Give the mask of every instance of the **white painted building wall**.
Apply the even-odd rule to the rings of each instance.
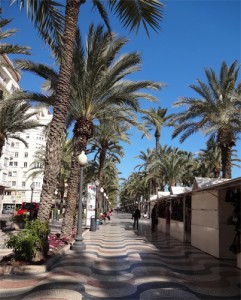
[[[21,141],[10,139],[4,148],[3,154],[0,160],[5,164],[5,168],[0,173],[0,177],[2,174],[2,179],[9,188],[5,188],[2,204],[7,203],[13,203],[20,204],[24,201],[29,202],[31,201],[31,190],[30,186],[33,181],[35,187],[33,193],[33,202],[39,202],[43,179],[42,173],[33,179],[27,177],[31,174],[29,171],[31,164],[34,160],[35,152],[40,149],[44,149],[46,144],[46,137],[44,131],[44,127],[37,127],[39,128],[30,129],[23,133],[19,133],[20,137],[24,139],[28,144],[27,148]],[[47,108],[44,107],[37,109],[38,113],[34,118],[38,120],[42,124],[47,124],[51,121],[52,117]]]
[[[0,213],[2,212],[3,204],[7,203],[12,204],[20,204],[24,201],[31,201],[31,191],[30,186],[33,181],[35,185],[35,188],[33,194],[33,201],[39,202],[43,179],[42,175],[37,176],[34,180],[27,178],[30,173],[28,173],[29,168],[34,159],[34,155],[37,150],[46,146],[46,137],[43,131],[43,127],[32,129],[23,133],[19,133],[20,137],[24,139],[28,144],[27,148],[21,141],[10,139],[5,142],[5,146],[3,148],[2,156],[0,159],[0,184],[1,188],[0,203]],[[15,70],[13,65],[9,58],[5,55],[0,55],[0,91],[5,91],[12,93],[16,90],[20,89],[19,82],[20,78],[20,74]],[[50,123],[52,116],[46,107],[37,108],[38,114],[32,118],[36,118],[41,124],[46,125]],[[33,108],[32,110],[37,110]]]

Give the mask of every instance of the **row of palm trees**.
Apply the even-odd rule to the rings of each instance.
[[[45,200],[40,203],[39,218],[47,222],[52,200],[52,194],[51,189],[55,188],[58,169],[60,150],[59,146],[65,134],[65,127],[74,124],[74,136],[71,169],[68,184],[67,207],[76,208],[76,196],[78,192],[79,170],[77,159],[78,154],[86,148],[87,143],[93,135],[94,121],[98,123],[106,122],[116,130],[116,125],[110,122],[114,115],[126,128],[128,123],[136,124],[134,115],[128,108],[136,111],[139,107],[138,101],[140,97],[151,100],[156,98],[145,92],[138,92],[141,88],[154,89],[159,89],[161,84],[148,81],[142,81],[136,82],[124,80],[125,77],[139,69],[140,57],[138,53],[127,54],[114,61],[117,55],[128,40],[120,38],[110,32],[104,32],[102,27],[95,28],[91,26],[89,32],[87,44],[87,49],[83,49],[79,33],[73,25],[77,20],[79,1],[67,1],[65,21],[65,29],[63,33],[63,39],[60,34],[54,43],[49,43],[59,65],[59,73],[42,65],[37,66],[29,61],[18,61],[17,66],[22,69],[27,69],[40,74],[47,80],[45,84],[49,92],[47,96],[34,93],[20,93],[13,95],[12,100],[28,100],[46,103],[53,106],[54,110],[53,119],[48,130],[48,141],[46,150],[43,188],[41,198]],[[162,6],[158,1],[150,1],[146,5],[143,0],[138,2],[139,7],[138,11],[134,12],[132,3],[132,11],[124,12],[125,18],[130,14],[138,16],[138,19],[134,18],[130,28],[139,27],[140,20],[154,28],[158,28],[159,11]],[[35,8],[36,2],[29,1],[28,9],[35,13],[39,10],[43,13],[47,6],[40,2]],[[68,209],[70,222],[63,222],[63,232],[72,231],[73,223],[73,209]],[[125,10],[125,6],[130,6],[125,4],[118,8],[113,1],[110,1],[111,8],[117,13]],[[100,170],[105,161],[105,147],[100,154]],[[71,55],[78,58],[71,70]],[[36,23],[40,26],[41,22],[37,13]],[[95,6],[98,2],[98,9],[102,3],[98,1],[94,1]],[[101,170],[98,175],[103,182]],[[71,49],[71,38],[73,43],[75,37],[75,42]],[[106,16],[104,21],[108,24]],[[145,15],[141,10],[146,10]],[[157,14],[153,19],[152,14]],[[68,117],[63,118],[68,112]],[[48,165],[51,160],[52,166]],[[123,15],[119,14],[121,20]],[[41,24],[43,28],[46,23]],[[71,33],[69,30],[72,24]],[[67,96],[70,91],[70,97]]]
[[[182,133],[180,142],[184,141],[187,136],[197,131],[205,129],[205,134],[210,135],[210,143],[214,142],[221,154],[223,177],[231,177],[231,156],[233,146],[240,133],[240,85],[237,81],[239,68],[236,61],[229,68],[224,62],[218,79],[213,70],[205,70],[208,80],[208,84],[198,81],[199,86],[190,86],[202,97],[196,99],[182,98],[175,105],[187,105],[188,109],[179,114],[167,115],[167,110],[162,108],[146,110],[141,110],[139,103],[140,98],[153,101],[158,100],[150,94],[142,91],[152,89],[157,90],[161,88],[163,84],[147,81],[140,81],[136,82],[124,79],[129,75],[139,70],[142,57],[137,53],[118,54],[127,42],[126,38],[121,38],[109,31],[105,32],[102,26],[90,26],[85,49],[82,43],[77,26],[78,9],[85,1],[68,0],[66,7],[65,18],[60,17],[61,13],[57,9],[59,23],[65,20],[65,28],[64,32],[58,30],[58,35],[51,39],[45,39],[51,48],[59,67],[59,71],[54,70],[42,64],[37,64],[27,60],[17,61],[17,65],[20,69],[32,72],[42,77],[46,80],[43,87],[47,93],[41,94],[28,92],[15,94],[12,100],[27,101],[49,105],[54,109],[53,120],[48,131],[48,139],[45,157],[44,179],[39,216],[41,220],[47,222],[52,202],[52,196],[60,177],[60,167],[63,141],[66,136],[66,128],[73,126],[73,143],[71,164],[68,182],[67,204],[69,209],[62,230],[63,234],[68,234],[72,229],[74,211],[78,192],[79,172],[77,157],[82,150],[95,151],[98,158],[98,166],[94,162],[89,165],[97,167],[93,173],[103,186],[108,184],[110,192],[116,197],[118,184],[116,164],[121,156],[122,150],[119,140],[128,141],[128,130],[130,126],[137,126],[146,136],[149,125],[153,126],[155,131],[156,145],[155,151],[149,150],[148,157],[140,182],[144,180],[152,183],[145,187],[145,193],[168,186],[182,183],[183,177],[188,184],[191,180],[189,173],[197,174],[197,166],[189,162],[193,155],[179,150],[160,146],[161,126],[174,126],[173,138]],[[161,18],[162,4],[157,1],[143,1],[106,1],[111,9],[123,11],[119,15],[126,25],[130,25],[132,29],[139,26],[141,20],[135,19],[132,24],[129,17],[133,14],[138,16],[143,20],[144,24],[149,23],[150,27],[158,28],[157,20]],[[37,11],[47,12],[46,17],[54,13],[51,2],[48,7],[41,1],[37,1],[38,5],[34,7],[34,1],[19,1],[23,3],[28,2],[31,15],[39,26],[44,19],[44,13],[40,19]],[[135,116],[137,111],[142,113],[144,123],[140,125]],[[209,165],[203,162],[202,167],[203,174],[207,168],[211,173]],[[45,32],[45,37],[48,30],[43,23],[39,28]],[[108,25],[107,14],[102,10],[102,15]],[[139,5],[139,12],[135,14],[134,5]],[[94,4],[99,4],[103,6],[103,2],[95,1]],[[133,6],[129,11],[124,8]],[[137,189],[134,193],[144,192]],[[168,161],[173,168],[169,169]],[[142,14],[145,9],[147,14]],[[72,67],[72,57],[74,62]],[[115,178],[114,183],[111,178]],[[175,178],[177,173],[179,177]]]
[[[222,162],[221,161],[221,151],[217,144],[213,144],[208,141],[206,149],[200,149],[200,152],[196,154],[178,149],[177,147],[172,147],[165,145],[161,147],[157,155],[156,149],[150,149],[148,148],[146,152],[142,151],[140,153],[137,157],[143,162],[136,166],[137,171],[132,173],[123,183],[120,187],[120,207],[131,208],[140,201],[141,197],[145,200],[149,200],[151,195],[157,194],[157,191],[170,191],[172,186],[182,186],[191,187],[194,181],[195,177],[202,177],[219,178]],[[238,158],[236,154],[237,151],[233,150],[231,162],[232,166],[236,166],[240,168],[241,159]]]
[[[66,4],[64,5],[65,13],[61,14],[63,8],[58,9],[61,3],[46,0],[20,0],[19,2],[22,8],[26,5],[28,15],[33,21],[44,41],[49,44],[54,53],[61,48],[59,66],[58,79],[54,97],[56,100],[53,104],[53,118],[50,125],[46,149],[45,166],[39,213],[39,217],[43,222],[47,223],[51,207],[52,199],[59,171],[61,154],[61,147],[65,134],[66,120],[70,101],[71,85],[72,65],[74,53],[77,29],[78,16],[80,7],[85,4],[85,0],[66,0]],[[108,16],[109,11],[114,13],[124,26],[131,29],[132,31],[137,30],[142,24],[148,33],[148,27],[158,30],[160,21],[163,15],[162,11],[163,7],[162,3],[156,0],[121,1],[111,0],[104,1],[97,0],[93,0],[93,5],[99,12],[110,32],[110,26]],[[87,142],[92,135],[92,115],[89,120],[89,115],[87,110],[87,116],[83,115],[76,123],[74,132],[79,138],[83,132],[82,138],[74,144],[74,151],[72,163],[73,167],[77,167],[76,150],[80,152],[85,149]],[[77,180],[79,169],[74,169],[71,176],[73,187],[73,192],[69,192],[70,200],[77,191]],[[95,59],[90,62],[89,68],[95,64]],[[103,72],[101,65],[101,70],[97,70]]]

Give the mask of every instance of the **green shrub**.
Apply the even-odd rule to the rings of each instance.
[[[49,230],[47,224],[43,223],[38,219],[26,222],[25,229],[22,230],[16,235],[11,234],[9,240],[5,244],[7,248],[12,248],[13,250],[14,259],[17,260],[32,261],[38,251],[42,253],[45,257],[48,250],[48,238]]]
[[[24,222],[24,223],[28,221],[29,219],[29,215],[28,213],[24,213],[20,215],[16,215],[13,217],[13,221],[16,221],[14,222],[19,223]]]

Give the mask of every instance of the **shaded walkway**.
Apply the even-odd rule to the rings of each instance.
[[[53,299],[64,299],[75,300],[84,299],[88,300],[101,299],[128,299],[132,300],[137,299],[149,300],[159,299],[240,299],[241,291],[241,285],[240,281],[241,271],[236,268],[236,262],[216,259],[187,244],[182,243],[160,232],[151,232],[148,220],[141,220],[139,230],[133,231],[131,217],[126,213],[112,216],[111,222],[100,226],[96,232],[87,232],[84,238],[86,249],[83,253],[75,253],[70,250],[51,266],[48,272],[22,276],[20,275],[5,276],[1,278],[0,289],[0,299],[27,299],[31,300],[42,299],[48,300]]]

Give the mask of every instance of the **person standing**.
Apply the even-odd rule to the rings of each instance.
[[[135,224],[137,227],[138,230],[140,215],[141,217],[140,211],[137,207],[136,209],[132,216],[132,219],[134,219],[133,228],[134,230],[135,228]]]
[[[153,231],[155,231],[155,228],[158,223],[158,219],[157,208],[157,204],[155,204],[152,210],[151,215],[151,220],[152,224],[151,229]]]

